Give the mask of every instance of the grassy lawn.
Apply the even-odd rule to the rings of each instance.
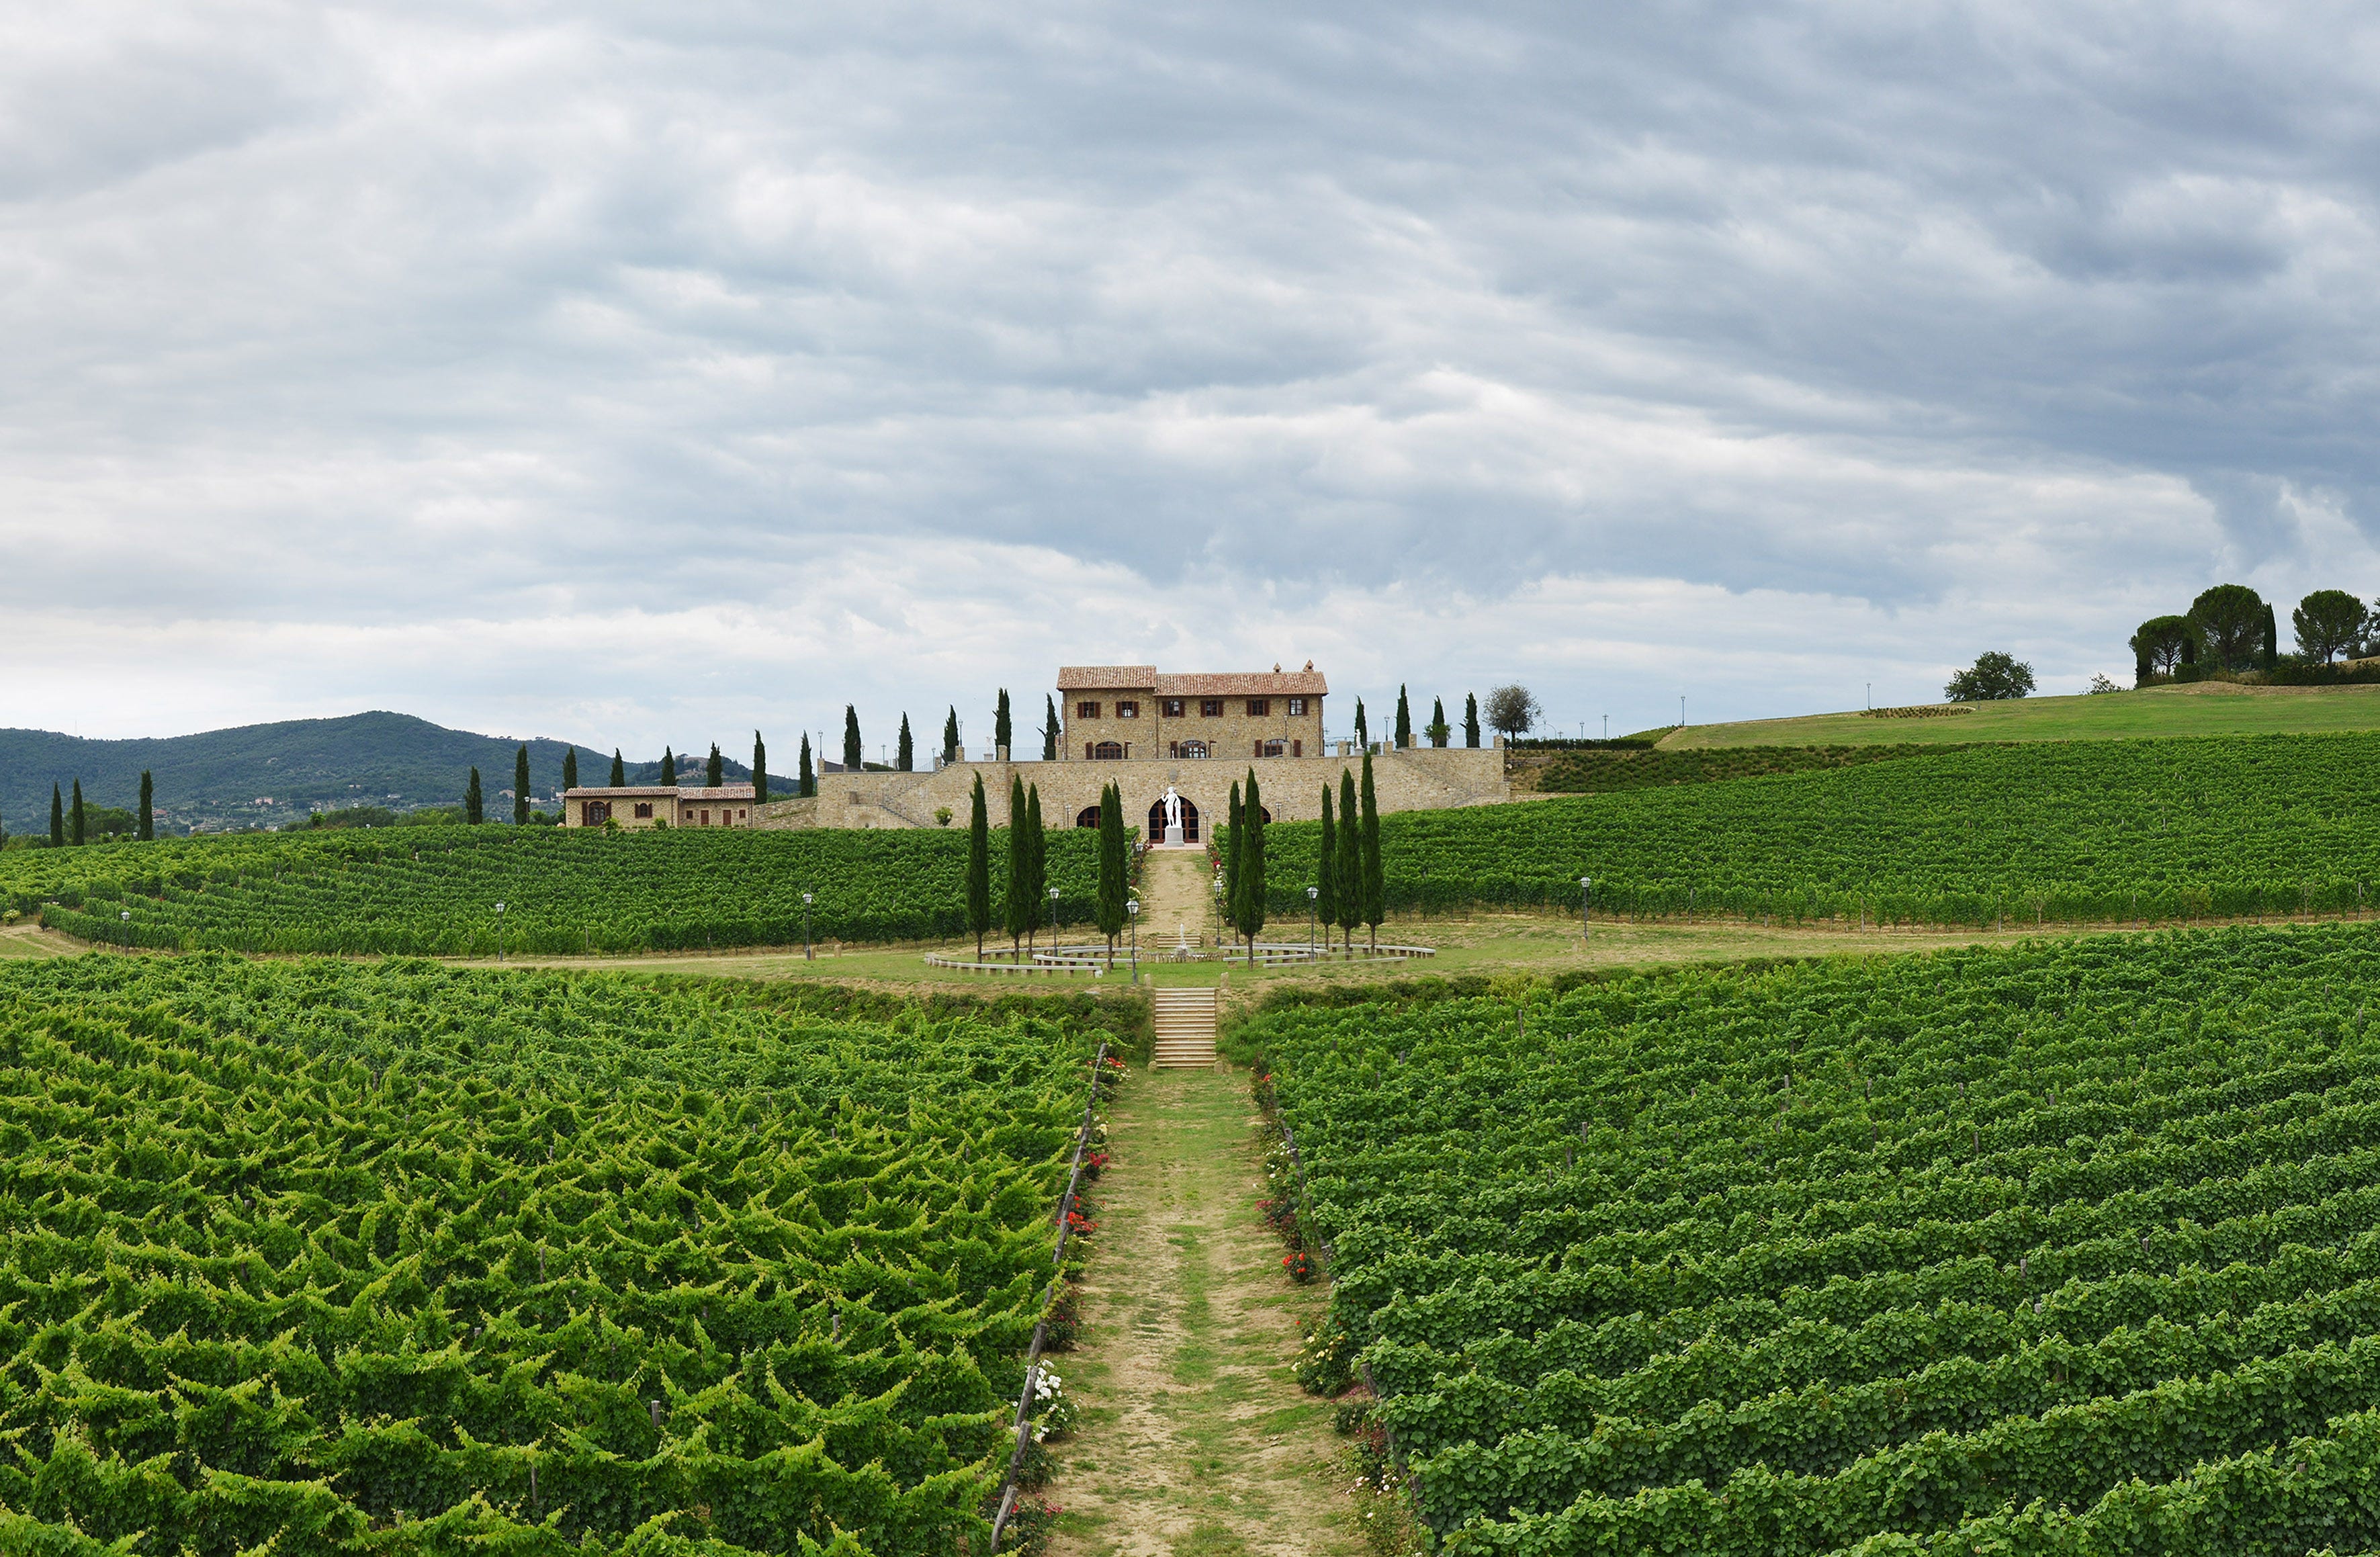
[[[2260,687],[2208,682],[2091,697],[2036,698],[1973,706],[1973,712],[1947,717],[1888,719],[1864,717],[1857,712],[1685,727],[1662,740],[1663,749],[1750,746],[1864,745],[2010,740],[2054,740],[2252,734],[2285,734],[2380,729],[2380,687]]]

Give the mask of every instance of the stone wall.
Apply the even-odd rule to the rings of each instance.
[[[1360,774],[1361,758],[1309,757],[1253,761],[1139,760],[1096,762],[960,762],[936,772],[820,774],[816,799],[777,802],[767,808],[759,825],[772,827],[905,828],[939,826],[934,811],[946,807],[954,829],[967,825],[973,782],[982,775],[991,826],[1005,826],[1011,773],[1039,788],[1045,826],[1071,827],[1081,811],[1097,806],[1104,784],[1121,785],[1129,827],[1147,829],[1148,810],[1171,783],[1201,818],[1201,837],[1227,810],[1230,786],[1255,768],[1265,806],[1274,821],[1318,820],[1322,785],[1337,785],[1342,771]],[[1374,756],[1375,789],[1383,812],[1501,803],[1512,797],[1500,748],[1425,748]]]

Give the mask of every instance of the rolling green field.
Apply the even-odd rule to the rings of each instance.
[[[456,826],[308,833],[14,851],[0,856],[0,905],[42,913],[46,925],[87,940],[167,950],[451,955],[601,954],[801,944],[806,938],[879,943],[964,934],[965,831],[677,831],[612,834],[591,830]],[[1089,918],[1097,888],[1096,834],[1063,829],[1049,833],[1048,869],[1062,924]],[[994,906],[1001,903],[1006,830],[993,838]],[[1045,929],[1052,906],[1043,902],[1034,917]]]
[[[1450,1553],[1520,1557],[1663,1551],[1725,1557],[2050,1552],[2287,1557],[2380,1546],[2380,927],[2208,931],[1625,978],[1489,993],[1421,985],[1401,997],[1351,991],[1275,1000],[1229,1035],[1295,1134],[1309,1234],[1331,1254],[1333,1322],[1301,1361],[1312,1385],[1332,1392],[1361,1356],[1418,1514]]]
[[[943,1557],[989,1535],[982,1506],[1002,1479],[1025,1350],[1054,1276],[1052,1212],[1088,1097],[1093,1050],[1118,1013],[1087,1001],[928,1004],[718,980],[657,981],[591,973],[464,971],[419,961],[263,963],[204,955],[0,964],[0,1548],[57,1553],[455,1551]]]
[[[2208,682],[2105,695],[2037,698],[1968,706],[1973,712],[1927,718],[1871,718],[1855,712],[1686,727],[1662,739],[1662,750],[1752,746],[1867,746],[1890,744],[2063,740],[2380,730],[2380,687],[2253,687]]]
[[[1385,898],[1391,908],[1500,905],[1578,911],[1587,876],[1597,914],[1991,926],[2362,912],[2380,906],[2380,811],[2364,802],[2369,774],[2380,769],[2380,733],[2130,741],[2046,741],[1979,747],[1810,772],[1486,807],[1391,814],[1379,820]],[[1283,925],[1304,923],[1319,824],[1285,823],[1267,828],[1269,909]]]

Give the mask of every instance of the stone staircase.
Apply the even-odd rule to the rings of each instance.
[[[1216,991],[1210,988],[1160,988],[1153,990],[1155,1036],[1153,1067],[1187,1068],[1212,1066],[1216,1060],[1217,1014]]]

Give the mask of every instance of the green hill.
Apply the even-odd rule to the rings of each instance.
[[[377,804],[398,809],[458,804],[469,767],[480,767],[492,815],[500,810],[495,793],[510,788],[516,740],[444,728],[417,717],[384,711],[336,718],[277,722],[165,738],[99,740],[39,730],[0,729],[0,818],[12,834],[46,832],[52,785],[67,787],[79,777],[89,803],[130,808],[137,804],[140,771],[153,772],[157,805],[171,829],[284,823],[324,805]],[[539,737],[529,742],[535,793],[548,796],[558,782],[566,743]],[[580,746],[583,782],[601,783],[607,775],[610,748]],[[633,765],[631,779],[650,779],[657,764]],[[735,777],[749,776],[742,763],[730,763]]]
[[[2205,682],[2112,694],[2029,699],[1997,703],[1955,705],[1965,712],[1933,713],[1954,705],[1927,705],[1928,715],[1893,717],[1855,712],[1691,726],[1672,732],[1659,743],[1662,751],[1754,746],[1854,746],[2308,733],[2380,730],[2380,687],[2277,687]]]

